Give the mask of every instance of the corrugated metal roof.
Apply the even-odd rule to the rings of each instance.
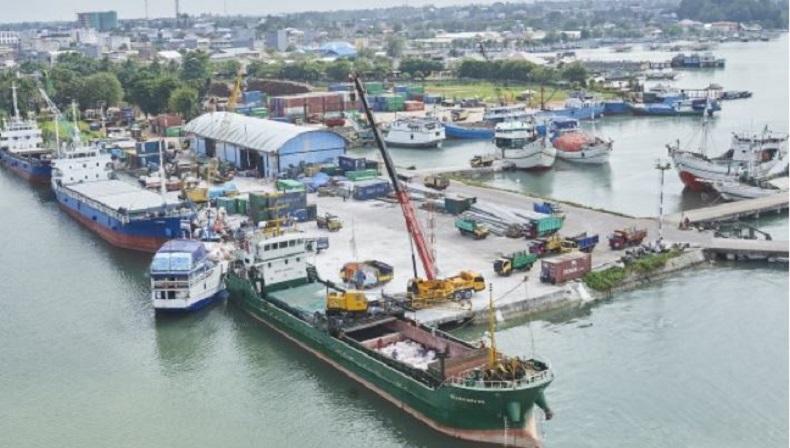
[[[184,128],[185,132],[255,150],[267,152],[276,152],[288,141],[302,134],[310,132],[327,132],[316,129],[298,126],[271,120],[250,117],[230,112],[211,112],[202,115],[187,123]]]

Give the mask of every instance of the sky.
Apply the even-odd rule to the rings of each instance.
[[[267,0],[180,0],[181,11],[190,15],[204,13],[223,14],[225,7],[228,14],[260,15],[313,10],[361,9],[365,8],[396,6],[402,5],[419,6],[427,4],[442,6],[453,4],[486,3],[491,1],[453,0],[356,0],[297,0],[286,2]],[[15,0],[0,0],[0,23],[6,23],[32,21],[69,21],[76,20],[76,13],[84,11],[98,11],[113,10],[117,11],[120,19],[141,18],[145,17],[145,0],[26,0],[15,7],[8,7]],[[175,0],[148,0],[148,16],[152,17],[175,16]]]

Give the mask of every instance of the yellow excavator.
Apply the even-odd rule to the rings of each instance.
[[[364,292],[357,290],[347,290],[345,291],[328,291],[326,297],[326,310],[327,314],[340,314],[344,313],[361,314],[367,312],[368,308],[368,301]]]

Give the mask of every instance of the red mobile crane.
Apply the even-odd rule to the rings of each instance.
[[[353,74],[352,78],[356,92],[362,103],[366,117],[371,126],[375,141],[381,153],[388,174],[391,180],[397,201],[400,205],[411,240],[416,247],[425,275],[425,279],[419,279],[413,253],[412,258],[414,277],[409,283],[408,287],[413,306],[419,308],[450,299],[469,299],[474,292],[485,289],[485,280],[480,274],[468,271],[463,271],[456,276],[443,279],[436,279],[437,273],[434,258],[426,243],[425,238],[407,191],[399,182],[394,164],[381,137],[372,112],[369,106],[362,83],[358,75]]]

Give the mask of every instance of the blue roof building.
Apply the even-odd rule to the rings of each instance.
[[[357,51],[355,47],[348,42],[338,41],[328,42],[322,45],[319,49],[319,53],[325,56],[341,58],[351,58],[356,57]]]

